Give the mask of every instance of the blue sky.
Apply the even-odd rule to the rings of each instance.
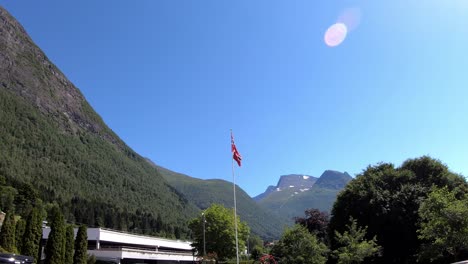
[[[214,178],[232,180],[229,130],[233,129],[237,147],[243,157],[243,166],[236,170],[238,184],[251,195],[258,195],[269,185],[276,184],[280,175],[295,173],[319,176],[326,169],[347,171],[354,176],[371,164],[383,161],[400,165],[403,160],[428,154],[443,161],[455,172],[467,175],[468,85],[468,2],[463,0],[389,1],[299,1],[249,0],[227,1],[217,0],[195,1],[162,0],[118,1],[42,1],[0,0],[0,4],[19,20],[36,43],[80,90],[109,126],[131,147],[140,154],[169,169],[203,179]],[[360,12],[360,22],[339,46],[331,48],[324,44],[324,33],[349,7]]]

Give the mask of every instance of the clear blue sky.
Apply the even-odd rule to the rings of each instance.
[[[0,4],[10,11],[23,25],[33,39],[78,88],[110,127],[131,147],[140,154],[169,169],[203,179],[215,178],[232,181],[229,129],[233,129],[237,146],[243,157],[243,167],[236,170],[238,184],[251,195],[259,194],[269,185],[276,183],[280,175],[294,173],[318,176],[326,169],[345,170],[354,176],[370,164],[385,161],[399,165],[408,158],[430,155],[443,161],[455,172],[468,175],[468,20],[468,2],[463,0],[328,1],[220,0],[192,1],[169,0],[111,1],[46,1],[0,0]],[[331,48],[324,44],[324,33],[348,7],[361,13],[359,24],[338,47]]]

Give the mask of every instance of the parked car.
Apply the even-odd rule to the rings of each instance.
[[[13,264],[11,263],[18,264],[31,264],[34,262],[34,258],[33,257],[20,255],[4,253],[0,253],[0,264]]]

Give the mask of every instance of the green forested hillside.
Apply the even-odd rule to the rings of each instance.
[[[179,237],[189,234],[186,225],[188,219],[195,215],[198,209],[167,183],[163,177],[141,157],[131,149],[109,128],[87,102],[82,94],[61,72],[34,43],[20,24],[4,9],[0,7],[0,177],[1,198],[0,207],[11,207],[12,203],[19,207],[24,196],[18,196],[19,191],[36,192],[45,203],[58,203],[69,221],[83,223],[92,226],[102,226],[146,233],[158,233],[162,235]]]
[[[169,226],[168,231],[178,227],[186,231],[185,226],[186,220],[196,212],[196,208],[180,195],[142,158],[129,149],[125,153],[103,139],[91,134],[82,132],[78,135],[72,135],[62,132],[52,119],[45,117],[21,98],[4,89],[0,89],[0,160],[0,175],[5,177],[8,184],[23,183],[31,183],[38,191],[44,201],[59,201],[70,221],[84,222],[92,226],[105,226],[115,228],[134,225],[131,220],[119,224],[118,214],[128,215],[148,215],[148,221],[160,219]]]
[[[207,208],[213,203],[221,204],[229,208],[233,208],[233,187],[232,183],[222,180],[203,180],[190,177],[189,176],[173,172],[161,167],[156,166],[157,170],[166,178],[168,182],[187,197],[191,201],[195,203],[202,210]],[[288,223],[287,219],[282,218],[258,206],[252,198],[244,191],[240,188],[236,186],[237,204],[237,211],[242,221],[246,221],[251,229],[251,231],[266,240],[278,239],[281,234],[283,229]]]

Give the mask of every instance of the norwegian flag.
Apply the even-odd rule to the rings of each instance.
[[[235,145],[233,136],[231,131],[231,151],[233,154],[233,158],[237,163],[239,167],[241,167],[241,163],[242,157],[238,151]]]

